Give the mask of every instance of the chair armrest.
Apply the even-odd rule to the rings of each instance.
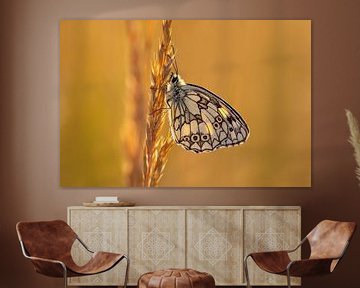
[[[25,257],[33,261],[47,262],[55,264],[59,264],[63,267],[66,268],[66,266],[62,261],[50,259],[38,257],[28,256]]]
[[[339,258],[319,258],[317,259],[310,259],[296,260],[289,263],[287,267],[287,270],[290,276],[297,276],[297,277],[317,275],[326,274],[328,274],[332,272],[332,265],[333,261],[338,261]]]
[[[288,251],[286,250],[281,250],[279,251],[273,251],[255,252],[249,253],[246,257],[258,258],[259,257],[275,257],[288,255]]]
[[[258,253],[271,255],[272,254],[282,254],[286,253],[286,254],[294,252],[298,249],[306,242],[307,238],[306,237],[301,240],[301,241],[295,248],[286,250],[273,251],[257,252],[253,252],[248,254],[244,259],[248,258],[249,257],[253,255],[251,254],[255,254]]]
[[[67,270],[66,266],[62,261],[50,259],[42,258],[38,257],[26,256],[26,258],[30,259],[33,265],[34,265],[35,271],[41,274],[53,277],[63,277],[67,275]]]
[[[294,252],[299,248],[306,242],[307,238],[305,238],[307,237],[303,238],[299,244],[294,248],[289,250],[285,250],[286,252],[290,253]]]
[[[35,269],[38,273],[53,277],[66,277],[67,271],[66,265],[61,261],[52,259],[48,259],[39,257],[30,256],[27,252],[22,241],[20,241],[21,249],[22,247],[22,252],[25,258],[30,259]]]

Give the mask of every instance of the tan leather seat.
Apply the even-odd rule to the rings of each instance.
[[[327,274],[331,273],[335,268],[345,252],[356,228],[356,223],[352,222],[341,222],[328,220],[324,220],[317,225],[301,242],[295,249],[284,251],[275,251],[251,253],[244,258],[244,270],[248,288],[250,286],[247,264],[247,260],[250,256],[260,268],[265,271],[271,273],[283,275],[287,275],[288,283],[288,287],[291,287],[290,276],[300,277]],[[291,260],[288,253],[295,252],[299,247],[308,240],[311,250],[310,258],[292,261]]]
[[[123,259],[129,260],[125,254],[121,254],[106,252],[93,252],[85,245],[67,223],[61,220],[56,220],[52,221],[28,222],[21,222],[17,223],[16,227],[23,253],[26,258],[30,259],[36,271],[37,272],[50,277],[64,277],[65,287],[67,287],[67,277],[84,276],[101,273],[111,269]],[[74,261],[71,255],[71,250],[73,243],[77,240],[92,254],[90,259],[84,266],[78,266]],[[126,273],[124,286],[126,287],[128,267]]]

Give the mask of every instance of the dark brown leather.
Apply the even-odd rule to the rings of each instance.
[[[142,275],[139,279],[138,284],[138,288],[196,288],[215,288],[215,281],[212,275],[204,272],[200,272],[195,270],[189,269],[166,269],[168,270],[163,270],[151,272]]]
[[[330,267],[333,260],[332,258],[324,258],[322,259],[306,259],[295,261],[292,262],[290,269],[290,275],[299,277],[308,276],[321,275],[330,273]],[[286,271],[283,273],[281,274],[286,274]]]
[[[42,274],[53,277],[64,277],[62,264],[56,263],[51,263],[40,259],[42,258],[56,261],[60,261],[64,263],[68,272],[67,277],[82,276],[100,273],[108,270],[115,266],[125,256],[122,254],[104,252],[98,252],[94,253],[88,263],[82,266],[78,266],[73,260],[71,254],[71,248],[74,242],[77,238],[76,234],[67,223],[61,220],[56,220],[52,221],[28,222],[19,222],[16,227],[19,239],[23,243],[28,254],[32,257],[41,258],[39,259],[31,259],[36,271]]]
[[[280,274],[287,271],[286,270],[287,266],[291,261],[287,252],[283,251],[276,251],[272,252],[266,252],[252,253],[251,256],[257,265],[262,269],[270,273]]]
[[[295,276],[299,277],[326,274],[331,273],[335,268],[339,261],[337,258],[342,256],[356,229],[356,223],[352,222],[341,222],[328,220],[324,220],[317,225],[306,237],[309,242],[311,249],[311,254],[309,259],[305,259],[292,262],[289,271],[291,276]],[[291,261],[287,251],[274,251],[272,252],[265,252],[251,253],[250,255],[258,266],[263,270],[270,273],[286,275],[287,273],[287,267]]]

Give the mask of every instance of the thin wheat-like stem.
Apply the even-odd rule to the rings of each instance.
[[[354,149],[354,157],[357,164],[355,171],[356,176],[359,181],[359,186],[360,184],[360,132],[358,122],[351,112],[349,110],[345,110],[348,122],[348,124],[350,131],[350,136],[348,141],[350,142]]]
[[[123,163],[124,177],[126,186],[141,186],[142,182],[142,153],[144,137],[144,126],[146,122],[145,111],[145,92],[143,88],[143,83],[142,62],[144,59],[144,51],[140,35],[139,34],[140,27],[137,21],[128,20],[126,23],[126,28],[129,47],[129,70],[127,74],[127,78],[126,109],[125,113],[123,131],[122,135],[127,136],[123,138],[124,146],[124,159]]]
[[[151,75],[150,96],[148,116],[146,130],[144,152],[143,185],[146,187],[152,187],[157,186],[163,174],[168,157],[169,152],[173,145],[173,141],[170,134],[168,132],[165,137],[162,134],[162,130],[165,120],[165,105],[166,87],[174,57],[174,51],[171,39],[171,20],[164,20],[162,24],[162,32],[163,32],[157,54],[151,64]]]

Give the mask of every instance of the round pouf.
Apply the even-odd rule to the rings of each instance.
[[[192,269],[165,269],[167,270],[162,270],[151,272],[146,273],[141,276],[138,281],[138,288],[185,288],[189,287],[194,288],[215,288],[215,281],[212,275],[204,272],[200,272]]]

